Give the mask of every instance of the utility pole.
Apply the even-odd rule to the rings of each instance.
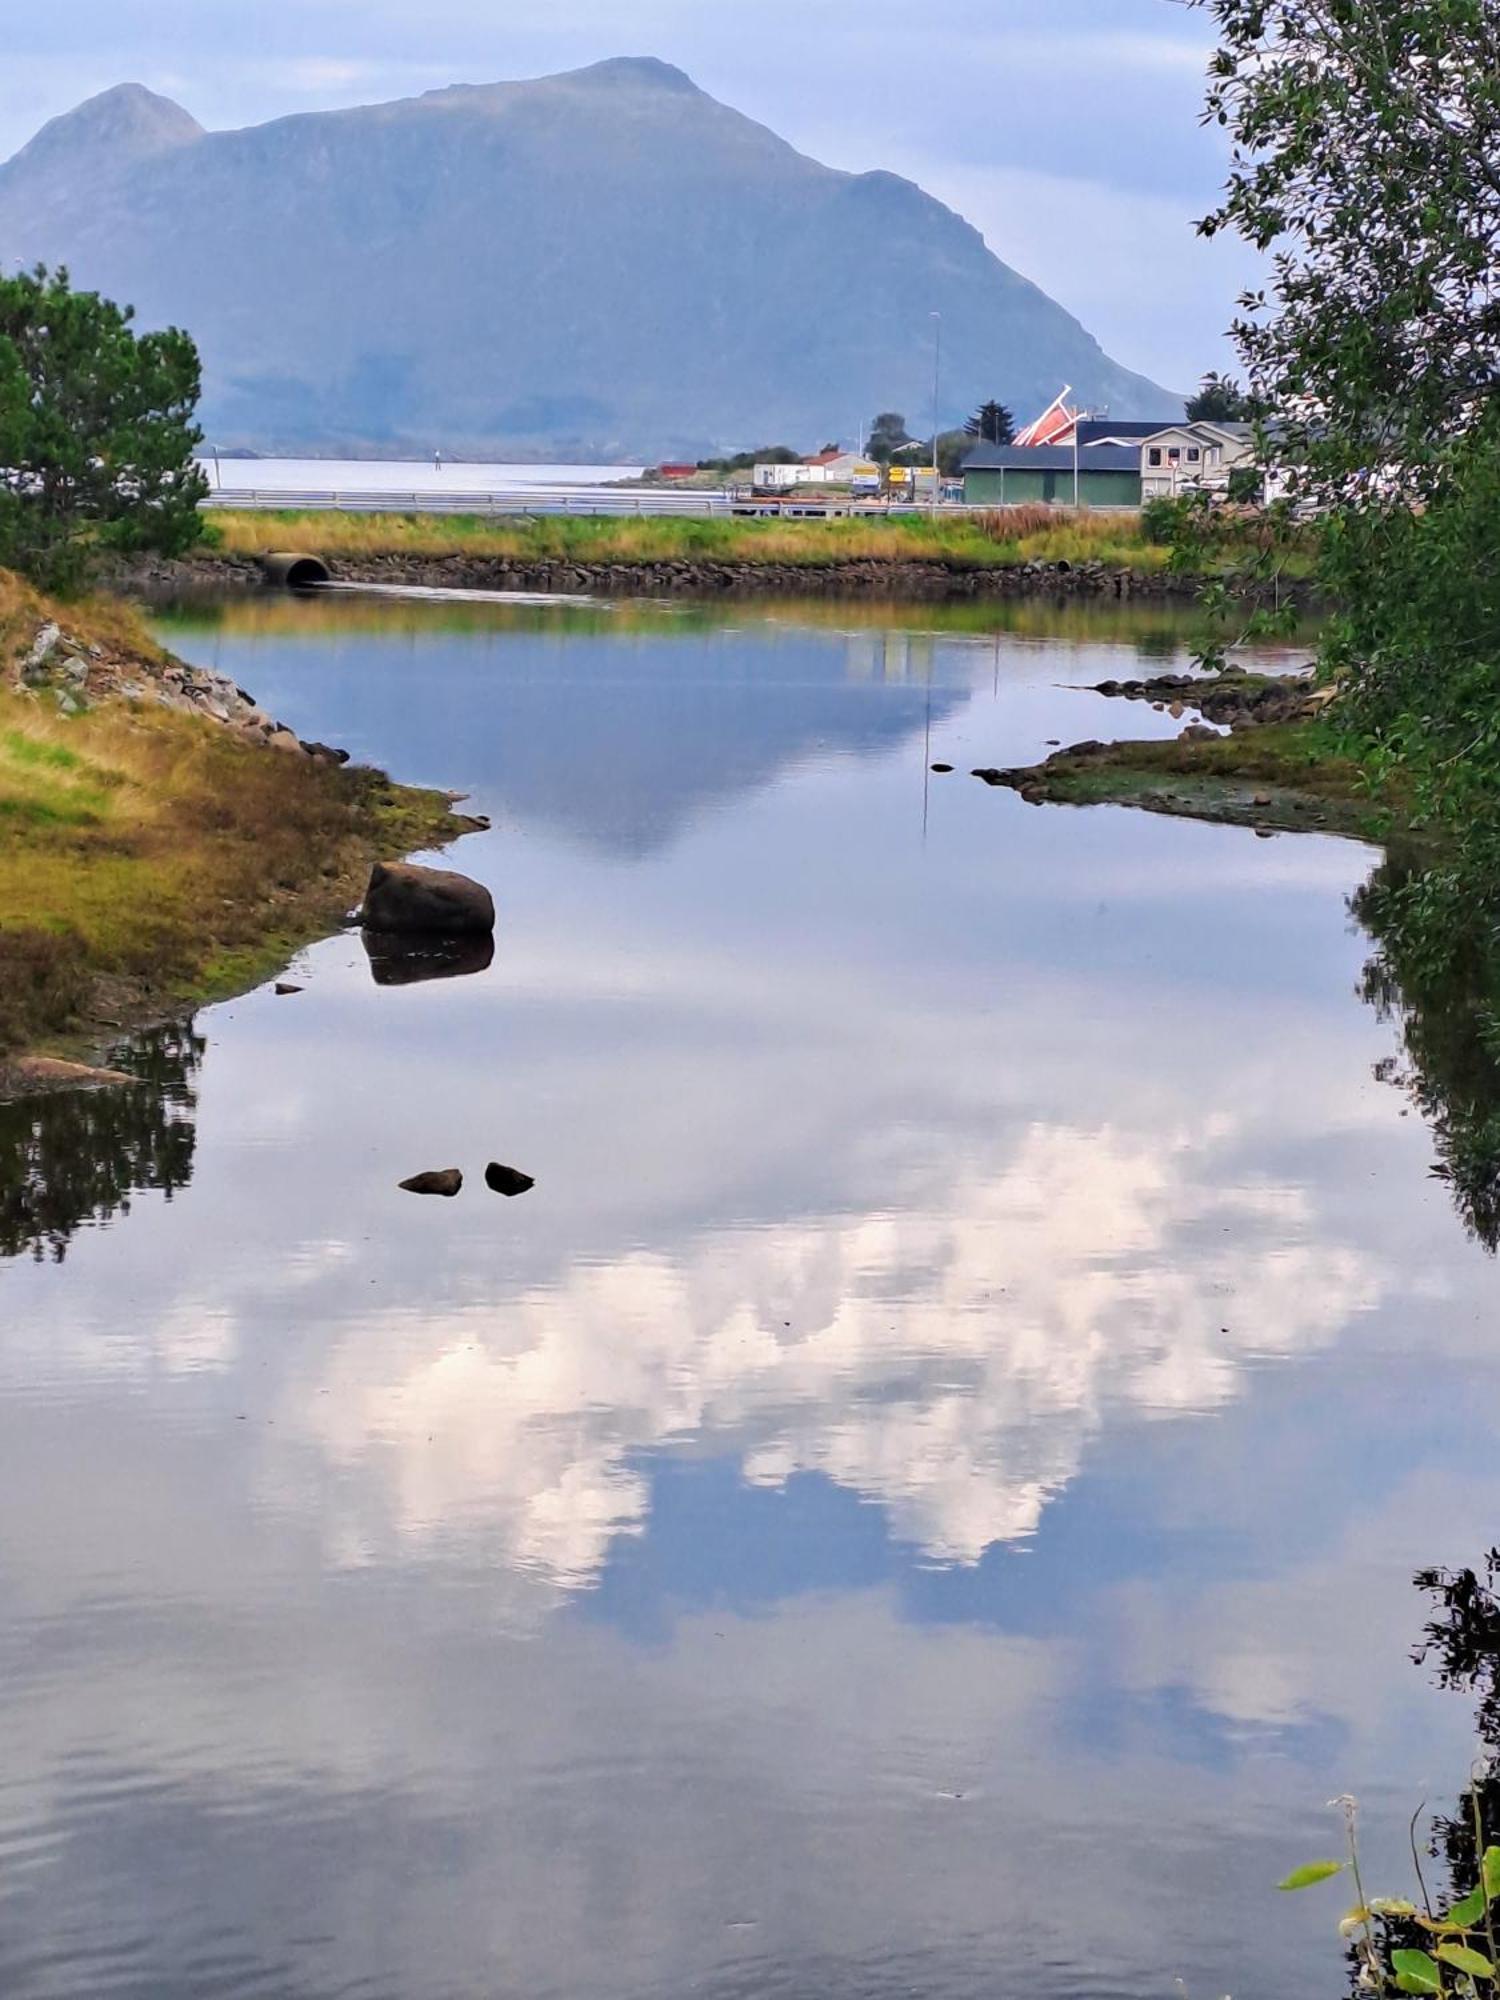
[[[939,448],[938,443],[942,320],[940,311],[934,310],[929,314],[934,323],[933,423],[932,458],[932,511],[936,514],[939,498]]]

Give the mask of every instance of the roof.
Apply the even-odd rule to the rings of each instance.
[[[1167,429],[1181,427],[1185,422],[1185,418],[1168,416],[1152,421],[1128,420],[1122,421],[1105,418],[1082,418],[1077,426],[1080,445],[1087,447],[1106,439],[1143,439]]]
[[[1073,471],[1074,452],[1071,446],[999,446],[980,444],[967,455],[961,467],[962,472],[979,471]],[[1080,474],[1107,472],[1140,472],[1140,451],[1134,447],[1099,445],[1080,449],[1077,459]]]

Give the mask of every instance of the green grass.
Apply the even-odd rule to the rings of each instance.
[[[208,517],[215,544],[226,554],[253,557],[275,550],[306,549],[333,558],[466,556],[497,561],[632,565],[677,561],[759,563],[815,568],[856,561],[939,562],[963,569],[1009,567],[1033,561],[1102,562],[1110,566],[1158,570],[1166,566],[1169,552],[1145,539],[1135,515],[1072,513],[1039,506],[998,509],[987,513],[786,520],[743,518],[546,516],[528,519],[445,515],[224,512]]]
[[[1119,804],[1193,818],[1280,830],[1321,830],[1381,841],[1405,829],[1404,801],[1394,792],[1375,793],[1360,766],[1341,752],[1328,727],[1319,721],[1249,727],[1209,740],[1121,741],[1090,752],[1060,751],[1040,765],[1003,774],[1007,784],[1035,802],[1074,805]]]

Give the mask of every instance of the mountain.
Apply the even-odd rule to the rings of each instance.
[[[205,362],[204,428],[223,447],[656,458],[783,439],[811,446],[893,407],[925,430],[932,396],[932,310],[942,312],[944,424],[994,394],[1021,412],[1043,406],[1065,382],[1118,418],[1178,414],[1181,400],[1112,362],[1076,319],[991,254],[977,230],[911,183],[888,173],[847,174],[816,163],[659,60],[622,58],[542,80],[444,89],[392,104],[290,117],[244,131],[207,133],[181,108],[135,84],[118,87],[51,122],[0,171],[0,261],[66,263],[77,282],[136,305],[142,325],[182,324],[197,337]]]

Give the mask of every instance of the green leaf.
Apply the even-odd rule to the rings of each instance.
[[[1323,1860],[1307,1864],[1294,1870],[1276,1886],[1282,1891],[1296,1891],[1318,1884],[1343,1872],[1345,1864],[1338,1861]]]
[[[1467,1946],[1455,1944],[1445,1944],[1438,1947],[1436,1955],[1438,1959],[1467,1974],[1487,1978],[1494,1978],[1495,1968],[1491,1961],[1481,1953]]]
[[[1490,1845],[1484,1852],[1481,1867],[1481,1885],[1491,1900],[1500,1895],[1500,1846]]]
[[[1372,1899],[1369,1906],[1373,1915],[1390,1918],[1414,1918],[1417,1914],[1415,1905],[1407,1899],[1378,1897]]]
[[[1481,1887],[1453,1907],[1447,1914],[1445,1923],[1464,1929],[1471,1928],[1482,1920],[1490,1899]]]
[[[1438,1965],[1427,1952],[1411,1949],[1403,1949],[1392,1953],[1392,1967],[1403,1992],[1430,1993],[1441,1993],[1441,1975]]]

